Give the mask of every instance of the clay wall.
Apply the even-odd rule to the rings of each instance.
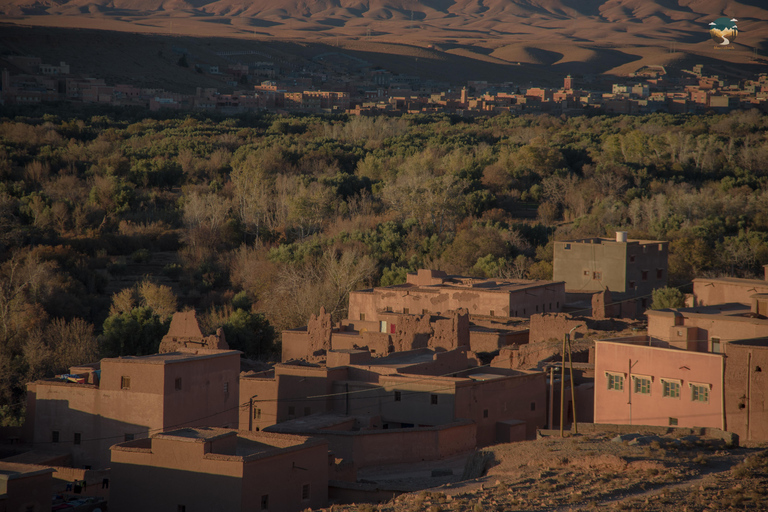
[[[751,295],[761,293],[768,293],[768,281],[762,280],[728,278],[714,279],[698,278],[693,280],[693,291],[695,299],[695,305],[700,306],[704,306],[729,303],[733,303],[752,304]]]
[[[475,448],[475,426],[469,422],[457,422],[449,424],[431,427],[350,432],[318,431],[301,433],[304,435],[313,435],[327,440],[329,448],[337,458],[354,461],[355,470],[365,467],[392,464],[399,464],[432,460],[438,460],[469,452]]]
[[[726,406],[726,429],[739,435],[742,440],[768,441],[768,342],[763,340],[738,342],[728,344],[725,349],[727,355],[725,372]]]
[[[28,471],[29,473],[23,473],[13,478],[0,478],[0,495],[4,499],[0,499],[0,510],[11,512],[32,510],[36,512],[46,512],[51,509],[52,487],[53,483],[51,470],[47,468],[17,464],[7,465],[0,463],[0,470],[9,470],[16,471],[23,467],[22,471]]]
[[[103,360],[100,385],[77,384],[48,380],[28,384],[28,392],[34,399],[34,407],[28,414],[33,430],[34,445],[49,447],[54,437],[53,431],[58,433],[58,446],[71,450],[73,466],[105,467],[109,460],[109,446],[124,441],[128,436],[139,437],[146,436],[149,431],[185,425],[237,426],[239,352],[230,351],[208,356],[190,356],[168,362],[170,355],[141,358]],[[122,377],[130,378],[129,388],[121,389]],[[181,379],[181,389],[176,389],[177,379]]]
[[[719,338],[723,345],[732,340],[747,339],[768,336],[768,320],[755,318],[732,316],[721,314],[699,314],[683,310],[675,311],[651,311],[647,312],[648,322],[648,335],[654,338],[669,341],[705,341],[704,350],[712,350],[711,338]]]
[[[477,446],[485,446],[497,443],[497,422],[509,420],[520,420],[526,422],[526,439],[535,439],[536,429],[545,427],[547,418],[546,375],[542,372],[536,372],[478,381],[463,382],[457,386],[455,400],[455,418],[472,420],[477,426]]]
[[[310,441],[304,444],[243,456],[228,455],[213,453],[208,441],[196,439],[168,439],[152,438],[151,448],[125,446],[115,447],[112,451],[113,480],[110,494],[110,510],[131,512],[137,510],[155,511],[176,510],[180,504],[190,510],[216,510],[245,511],[262,510],[262,497],[267,496],[268,509],[295,512],[310,508],[321,508],[327,501],[328,463],[327,446],[324,442]],[[302,498],[302,487],[309,483],[307,500]],[[264,438],[256,437],[253,441],[264,443]]]
[[[379,288],[350,293],[349,312],[349,319],[379,320],[382,314],[388,310],[393,312],[411,314],[444,314],[450,311],[464,308],[472,315],[478,315],[504,317],[525,317],[540,312],[559,311],[565,300],[565,285],[561,282],[547,282],[547,284],[534,285],[515,291],[482,289],[482,287],[410,288]]]
[[[530,317],[529,335],[529,343],[533,343],[551,340],[553,339],[562,341],[564,335],[569,332],[572,328],[579,326],[571,335],[573,340],[577,337],[584,336],[589,330],[586,319],[582,318],[574,317],[566,313],[555,313],[551,314],[534,315]]]
[[[217,356],[198,358],[166,364],[163,390],[163,424],[164,428],[195,426],[215,426],[229,428],[237,428],[238,421],[240,357],[239,352],[229,351]]]
[[[598,341],[595,350],[595,405],[594,422],[600,423],[693,427],[712,427],[721,428],[724,420],[722,375],[723,367],[723,356],[719,354],[704,353],[602,341]],[[680,396],[663,396],[663,383],[665,379],[679,384]],[[707,388],[707,401],[694,400],[693,385]],[[647,393],[636,392],[635,379],[650,379],[650,386]],[[609,375],[623,379],[622,390],[609,389]],[[633,366],[630,373],[629,367],[630,361]]]
[[[278,394],[277,380],[272,371],[270,376],[261,373],[254,376],[242,374],[239,383],[239,389],[240,400],[238,430],[259,431],[271,425],[275,424],[277,420]]]

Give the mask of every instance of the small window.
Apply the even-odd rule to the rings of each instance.
[[[647,307],[647,300],[646,298],[642,298],[641,301],[641,308],[646,309]]]
[[[592,273],[592,279],[595,280],[601,280],[602,278],[602,272],[600,271],[596,271]]]
[[[268,510],[269,506],[269,496],[270,495],[266,494],[261,496],[261,510],[265,511]]]
[[[183,378],[179,377],[175,379],[175,390],[179,391],[180,390],[182,389],[182,379]]]
[[[309,500],[310,496],[310,484],[303,484],[302,489],[302,500]]]
[[[422,314],[425,315],[430,314],[430,311],[427,309],[422,309]]]
[[[630,255],[629,257],[629,261],[630,263],[634,263],[635,261],[635,255]]]
[[[409,308],[405,308],[404,306],[403,310],[403,314],[409,314]]]
[[[483,418],[488,418],[489,416],[489,411],[488,409],[484,409],[483,412]]]
[[[564,250],[569,250],[571,249],[571,245],[570,243],[566,243],[565,245],[564,243]]]
[[[304,410],[304,416],[307,416],[311,414],[311,408],[309,407],[305,407]]]
[[[657,269],[656,274],[656,278],[659,280],[663,279],[663,269]]]
[[[52,431],[52,441],[53,443],[57,443],[59,442],[59,438],[60,432],[58,431]]]
[[[288,415],[291,416],[295,415],[295,407],[293,406],[289,406],[288,409]]]
[[[641,280],[643,281],[647,281],[648,279],[648,272],[647,270],[643,270],[642,272],[641,270]]]
[[[721,342],[719,337],[714,337],[710,340],[712,340],[712,352],[715,353],[721,353]]]
[[[130,377],[128,376],[122,376],[121,379],[121,389],[130,389],[130,383],[131,385]]]
[[[707,385],[703,385],[691,384],[692,396],[692,401],[705,402],[705,403],[709,402],[709,388]]]
[[[491,317],[495,316],[495,312],[494,310],[490,310],[490,312],[489,313]]]
[[[127,433],[125,434],[124,435],[124,441],[133,441],[135,437],[136,436],[132,433]]]
[[[539,308],[539,306],[538,305],[534,306],[536,307],[536,311],[538,314]]]
[[[228,384],[230,383],[224,381],[223,388],[224,393],[228,393],[229,392],[229,388]]]
[[[678,418],[670,417],[669,418],[669,426],[677,426],[678,424]]]
[[[365,321],[365,315],[364,313],[360,313],[359,316],[359,320],[364,321]]]
[[[680,390],[681,386],[679,381],[662,379],[663,394],[662,395],[663,397],[676,398],[680,398]]]
[[[634,392],[637,394],[651,394],[651,379],[646,377],[633,377],[634,381]]]
[[[76,445],[80,445],[81,443],[81,433],[76,433],[78,432],[74,433],[74,444]]]
[[[636,288],[636,284],[635,281],[629,281],[629,289],[634,289]]]
[[[605,375],[607,375],[608,383],[608,389],[610,390],[623,391],[624,380],[624,376],[620,374],[609,373]]]
[[[186,509],[185,505],[177,505],[177,512],[186,512]]]
[[[261,417],[261,409],[257,408],[254,408],[253,411],[253,419],[260,419]]]
[[[431,404],[433,405],[437,405],[438,403],[438,395],[434,394],[431,394]]]
[[[399,391],[394,391],[394,401],[398,402],[401,401],[401,392]]]
[[[533,411],[537,410],[536,409],[536,404],[535,402],[531,402],[530,406],[530,410]]]

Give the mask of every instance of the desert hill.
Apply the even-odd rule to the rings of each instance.
[[[697,62],[722,64],[722,73],[753,75],[766,67],[764,41],[768,40],[768,3],[756,0],[279,0],[0,0],[0,22],[23,26],[89,29],[161,36],[207,38],[235,38],[248,45],[283,42],[317,48],[319,53],[337,47],[396,72],[418,74],[437,73],[440,80],[462,78],[494,79],[508,74],[510,80],[529,82],[534,78],[561,77],[565,74],[625,74],[648,64],[681,68]],[[709,22],[723,15],[739,19],[739,35],[728,51],[718,51],[709,36]],[[2,46],[5,29],[0,31],[0,53],[34,53],[17,45],[12,49]],[[88,35],[83,31],[64,37],[64,46]],[[92,41],[83,43],[85,48],[95,48]],[[67,60],[53,55],[51,61]],[[63,50],[62,46],[42,50]],[[98,49],[108,55],[109,49]]]

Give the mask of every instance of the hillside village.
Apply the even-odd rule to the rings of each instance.
[[[765,113],[768,108],[768,74],[763,73],[752,79],[741,80],[706,74],[703,65],[697,65],[678,76],[670,76],[664,66],[644,66],[615,83],[604,83],[593,76],[566,76],[560,89],[517,84],[467,80],[461,88],[408,75],[396,74],[340,52],[331,52],[315,56],[311,65],[300,69],[282,68],[278,61],[249,59],[270,57],[245,50],[230,56],[227,66],[199,63],[192,64],[198,72],[219,78],[227,92],[220,92],[218,88],[198,87],[194,95],[154,88],[142,88],[129,83],[109,84],[102,78],[81,76],[65,62],[55,65],[44,63],[36,56],[0,55],[2,78],[0,86],[0,105],[36,105],[57,102],[90,105],[135,106],[155,111],[170,110],[217,112],[230,115],[244,112],[267,111],[282,113],[343,113],[355,115],[450,114],[466,116],[493,116],[501,113],[600,114],[642,114],[665,112],[676,114],[721,113],[742,109],[757,109]],[[179,65],[190,66],[185,52],[180,48]]]
[[[768,267],[765,279],[697,278],[683,308],[649,310],[653,290],[667,286],[667,241],[636,240],[619,231],[614,238],[588,238],[556,242],[553,280],[475,279],[424,268],[407,276],[406,283],[351,292],[347,318],[335,324],[323,309],[310,317],[305,328],[283,331],[282,361],[263,371],[241,371],[241,352],[230,350],[223,331],[204,337],[193,311],[176,313],[157,354],[104,359],[69,369],[69,373],[27,384],[27,416],[23,427],[0,427],[3,453],[0,470],[5,510],[48,510],[53,496],[54,510],[91,510],[107,502],[110,510],[264,510],[297,511],[322,508],[334,503],[387,502],[409,489],[382,480],[387,468],[439,463],[420,483],[422,489],[494,474],[476,456],[503,443],[549,445],[553,437],[653,431],[657,450],[675,444],[662,436],[676,431],[712,448],[724,462],[726,446],[768,441],[765,371],[768,366]],[[643,468],[650,477],[666,467],[675,482],[697,473],[684,463],[656,462]],[[508,489],[500,484],[490,493],[485,489],[466,503],[502,503]],[[422,499],[454,511],[445,493],[422,495]],[[537,491],[560,506],[557,484]],[[636,437],[619,437],[619,452],[631,441]],[[595,498],[591,490],[569,502]],[[537,476],[541,480],[559,472],[547,469]],[[763,466],[756,458],[745,474]],[[570,467],[562,457],[550,465]],[[573,442],[599,443],[594,436]]]

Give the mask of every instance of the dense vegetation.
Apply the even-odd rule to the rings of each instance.
[[[360,286],[403,282],[406,272],[426,267],[479,276],[551,278],[553,239],[606,235],[623,228],[632,237],[671,240],[670,279],[677,286],[702,273],[753,276],[768,259],[768,119],[754,111],[707,117],[675,116],[557,118],[545,115],[467,120],[442,116],[390,118],[248,116],[214,120],[198,116],[132,119],[127,115],[17,117],[0,122],[0,402],[10,408],[21,399],[22,383],[100,356],[152,353],[176,308],[195,307],[206,332],[223,326],[231,346],[251,357],[268,357],[275,350],[276,330],[299,326],[323,305],[337,320],[344,316],[348,292]]]

